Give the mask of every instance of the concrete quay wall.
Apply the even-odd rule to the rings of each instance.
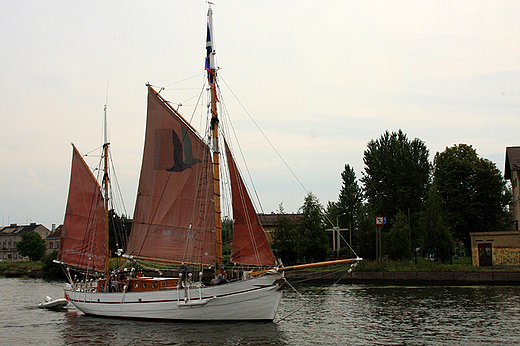
[[[520,285],[520,272],[358,272],[354,271],[349,273],[334,271],[286,271],[285,276],[290,282],[329,283],[336,282],[346,284],[366,284],[389,285],[451,285],[455,286],[459,285],[463,286],[468,285]]]

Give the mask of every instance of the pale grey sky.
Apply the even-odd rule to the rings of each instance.
[[[308,190],[312,191],[323,204],[336,200],[341,184],[340,174],[348,162],[361,177],[363,152],[368,141],[379,138],[384,131],[403,130],[411,140],[416,137],[424,141],[433,155],[458,142],[473,145],[481,156],[493,160],[502,171],[506,146],[520,145],[520,16],[520,1],[355,1],[351,0],[295,1],[217,1],[213,8],[217,57],[222,81],[225,98],[265,212],[276,211],[282,201],[286,212],[297,212],[306,193],[250,122],[247,115],[231,94],[231,90],[249,112]],[[180,112],[190,115],[203,80],[207,4],[203,0],[123,1],[0,1],[0,113],[3,125],[0,140],[0,210],[2,224],[36,222],[49,226],[63,222],[69,179],[72,141],[84,154],[100,146],[103,110],[107,97],[112,153],[128,214],[133,214],[142,151],[146,105],[146,83],[169,87],[161,94],[174,103],[183,103]]]

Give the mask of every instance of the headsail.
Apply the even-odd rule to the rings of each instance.
[[[260,224],[258,217],[238,170],[227,143],[225,142],[226,153],[230,175],[232,195],[234,225],[233,228],[233,244],[231,254],[231,261],[237,263],[246,265],[269,266],[274,266],[276,261],[263,229]]]
[[[104,202],[101,191],[101,187],[75,146],[73,144],[73,154],[69,192],[58,257],[58,261],[80,268],[92,268],[97,271],[105,271],[105,239]]]
[[[149,87],[146,131],[142,165],[132,231],[127,251],[130,255],[174,261],[213,264],[215,260],[214,211],[212,165],[210,149],[186,120],[169,105],[153,88]]]

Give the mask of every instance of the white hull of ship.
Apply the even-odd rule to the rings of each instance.
[[[219,285],[187,289],[183,288],[160,291],[111,293],[89,292],[70,289],[65,289],[66,298],[78,309],[86,314],[99,316],[136,319],[170,320],[177,321],[272,321],[275,317],[282,294],[281,282],[274,282],[281,277],[281,274],[275,274]]]

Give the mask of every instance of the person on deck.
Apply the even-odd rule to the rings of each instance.
[[[227,274],[225,270],[222,270],[220,274],[219,273],[216,279],[215,284],[222,284],[227,283]]]
[[[119,292],[120,288],[120,282],[116,276],[112,281],[111,286],[112,284],[112,292]]]

